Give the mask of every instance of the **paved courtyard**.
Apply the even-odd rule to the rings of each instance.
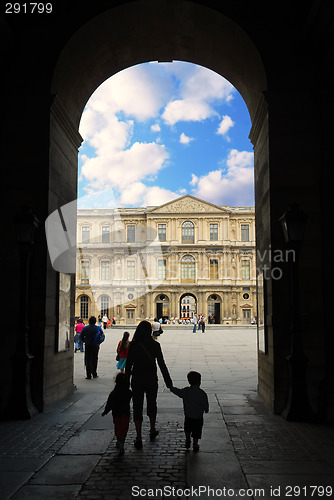
[[[218,327],[207,328],[206,332],[193,334],[189,327],[166,327],[160,341],[166,362],[175,386],[187,386],[186,375],[190,368],[202,372],[202,387],[209,395],[210,411],[206,416],[199,453],[185,450],[184,445],[182,401],[167,390],[160,376],[158,400],[158,426],[160,434],[153,444],[148,437],[148,421],[144,421],[144,447],[139,451],[133,447],[134,427],[131,422],[124,456],[119,458],[116,453],[111,414],[102,418],[101,413],[116,373],[115,350],[124,330],[119,328],[107,329],[106,340],[101,347],[98,371],[100,378],[88,381],[84,379],[83,353],[75,353],[75,382],[77,389],[72,396],[30,421],[0,423],[1,435],[0,461],[1,499],[85,498],[90,499],[129,500],[133,498],[231,498],[235,497],[260,498],[329,498],[333,496],[334,460],[334,428],[319,425],[287,423],[279,416],[272,415],[257,394],[256,330],[252,328]],[[134,328],[128,330],[132,336]]]

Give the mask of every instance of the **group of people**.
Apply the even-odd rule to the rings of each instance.
[[[196,333],[196,329],[198,329],[198,331],[202,331],[203,334],[205,331],[205,319],[203,315],[201,314],[199,315],[194,315],[194,316],[191,320],[191,321],[193,324],[193,333]]]
[[[157,367],[158,365],[166,385],[174,394],[183,399],[183,404],[185,416],[184,427],[186,448],[190,449],[192,437],[193,450],[198,452],[199,448],[198,440],[202,437],[203,413],[209,411],[208,395],[200,388],[201,382],[201,374],[195,371],[188,372],[188,377],[189,386],[181,389],[174,386],[164,359],[160,343],[156,341],[161,332],[161,325],[156,319],[153,324],[144,320],[139,323],[130,343],[129,332],[125,332],[117,347],[117,367],[120,371],[116,376],[114,389],[110,392],[102,417],[112,411],[116,440],[116,446],[120,456],[124,454],[124,445],[129,427],[130,417],[130,404],[132,399],[133,417],[136,433],[134,444],[135,448],[139,450],[143,448],[142,431],[144,396],[146,396],[147,412],[150,424],[149,437],[152,442],[160,434],[156,427],[158,383]],[[98,376],[96,372],[96,365],[97,355],[90,360],[87,368],[87,352],[90,353],[93,342],[93,330],[97,336],[96,318],[92,317],[89,321],[89,325],[81,330],[81,335],[85,344],[87,378]],[[99,347],[97,344],[96,355]]]
[[[109,328],[116,324],[115,318],[109,319],[107,315],[108,314],[104,314],[101,318],[101,315],[98,315],[98,319],[97,319],[99,326],[103,326],[104,329]]]

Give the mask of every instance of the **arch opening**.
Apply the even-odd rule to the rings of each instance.
[[[121,70],[143,62],[154,61],[171,61],[175,60],[191,62],[212,70],[225,78],[239,91],[245,102],[252,120],[256,117],[262,94],[266,87],[266,78],[261,59],[253,43],[244,31],[234,22],[212,9],[186,1],[160,3],[158,8],[154,5],[155,12],[154,21],[150,15],[153,5],[153,1],[139,1],[126,7],[120,6],[96,17],[76,32],[61,54],[52,80],[52,93],[56,96],[50,113],[55,120],[55,126],[51,131],[52,140],[66,143],[68,151],[63,151],[64,156],[70,158],[72,172],[76,171],[77,165],[73,154],[83,138],[78,135],[78,129],[83,110],[89,98],[97,87],[108,78]],[[188,280],[193,278],[195,264],[186,262]],[[67,200],[75,198],[76,192],[72,189],[65,192]],[[49,161],[55,166],[58,162],[57,153],[53,152]],[[64,199],[56,199],[52,201],[58,206],[64,204]],[[191,27],[183,22],[185,16],[192,19]],[[136,311],[132,309],[130,314],[135,315]],[[187,234],[192,231],[187,227]],[[196,307],[198,300],[194,297]]]

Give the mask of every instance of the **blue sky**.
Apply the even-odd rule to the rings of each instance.
[[[218,205],[239,206],[254,206],[253,149],[248,137],[251,124],[247,108],[241,96],[227,80],[206,68],[185,62],[161,63],[152,62],[132,67],[118,73],[106,81],[96,90],[87,103],[81,119],[80,130],[84,142],[79,151],[79,183],[78,208],[98,208],[160,205],[185,194],[189,194]]]

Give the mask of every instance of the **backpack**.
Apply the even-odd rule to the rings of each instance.
[[[105,339],[105,335],[100,327],[97,327],[97,329],[94,340],[94,344],[100,345]]]

